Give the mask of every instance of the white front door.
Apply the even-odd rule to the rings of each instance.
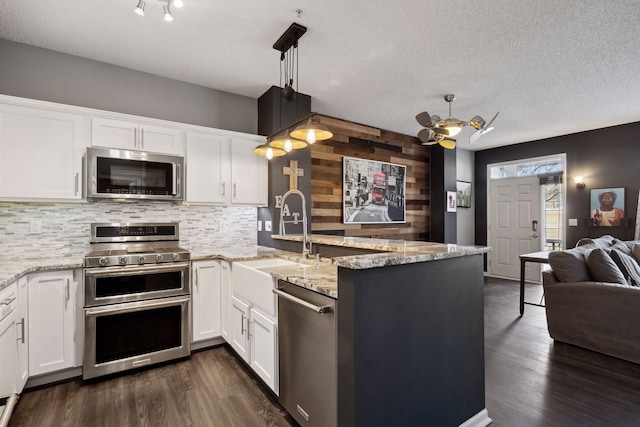
[[[490,181],[490,222],[489,227],[491,251],[490,255],[489,274],[497,276],[515,279],[520,279],[520,268],[519,255],[542,250],[540,235],[541,220],[540,195],[540,186],[538,177],[517,178],[494,180]],[[525,280],[532,281],[540,281],[540,263],[526,263]]]

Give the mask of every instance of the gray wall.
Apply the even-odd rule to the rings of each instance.
[[[257,134],[257,99],[232,94],[105,63],[0,39],[0,93],[3,94],[142,116],[235,131]]]
[[[457,180],[471,182],[472,184],[472,193],[471,191],[472,200],[470,208],[463,208],[457,207],[457,243],[463,245],[473,245],[475,236],[475,204],[473,200],[475,192],[473,181],[474,171],[474,152],[457,148],[456,157],[456,168]]]

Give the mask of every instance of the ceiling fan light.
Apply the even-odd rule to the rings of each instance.
[[[136,8],[134,9],[135,13],[141,16],[144,16],[144,12],[145,4],[144,0],[139,0],[139,1]]]
[[[290,133],[292,137],[298,139],[302,140],[306,140],[307,143],[312,144],[317,141],[329,139],[333,137],[333,133],[325,126],[316,122],[314,116],[305,123],[298,126]]]
[[[179,8],[183,7],[184,4],[182,0],[173,0],[171,4],[177,8]]]
[[[449,131],[448,136],[455,136],[459,134],[461,132],[462,128],[458,125],[457,124],[455,125],[446,125],[445,128]]]
[[[166,6],[163,6],[164,14],[164,20],[168,22],[170,22],[174,20],[174,19],[171,13],[170,8],[167,4]]]

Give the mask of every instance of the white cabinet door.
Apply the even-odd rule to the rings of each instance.
[[[174,129],[125,121],[99,118],[92,118],[91,134],[92,136],[91,145],[110,148],[133,150],[141,150],[160,153],[183,155],[183,149],[182,132]]]
[[[186,203],[225,203],[229,201],[231,192],[229,150],[229,139],[217,135],[188,132],[187,137],[186,176]]]
[[[194,342],[221,336],[220,320],[221,294],[221,269],[219,261],[201,261],[193,263],[192,309],[193,322],[192,341]]]
[[[267,186],[268,182],[267,162],[266,158],[254,154],[252,151],[258,143],[255,141],[236,138],[232,138],[231,144],[232,174],[231,178],[232,184],[232,195],[231,202],[238,204],[250,204],[267,205],[268,190]]]
[[[91,145],[110,148],[129,149],[127,150],[137,149],[138,145],[138,125],[134,123],[107,119],[93,118],[91,133],[92,134]]]
[[[249,363],[249,338],[248,334],[249,312],[249,305],[234,295],[231,296],[230,315],[230,324],[229,331],[231,340],[230,344],[240,357]]]
[[[13,311],[0,321],[0,398],[8,396],[17,393],[17,372],[18,368],[17,357],[16,334],[16,328],[17,310],[13,309]],[[11,284],[0,292],[0,302],[5,302],[17,297],[17,290],[15,284]],[[8,305],[3,305],[1,309],[5,313],[11,309]]]
[[[10,105],[0,105],[0,198],[82,199],[82,192],[80,186],[82,151],[82,117],[77,115]]]
[[[74,366],[75,347],[74,349],[75,331],[74,317],[75,311],[75,292],[72,271],[40,273],[29,275],[28,284],[29,315],[28,322],[29,352],[29,375],[34,376]]]
[[[229,326],[230,322],[229,315],[230,311],[231,281],[231,266],[229,262],[225,261],[220,261],[221,267],[221,336],[228,342],[230,342],[229,335]]]
[[[256,310],[251,307],[250,314],[251,318],[249,331],[250,335],[250,366],[275,393],[279,394],[276,382],[278,366],[277,355],[277,330],[276,323]]]
[[[17,331],[17,339],[18,373],[17,384],[18,388],[17,392],[21,393],[29,376],[28,363],[28,313],[28,277],[22,277],[18,282],[18,296]]]
[[[139,132],[139,144],[140,150],[159,153],[172,154],[183,156],[184,154],[184,144],[182,138],[182,132],[174,129],[148,125],[140,125]]]

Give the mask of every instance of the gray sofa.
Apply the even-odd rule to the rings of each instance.
[[[551,337],[555,340],[571,344],[640,364],[640,285],[635,279],[637,263],[640,258],[640,241],[622,242],[609,236],[596,239],[581,239],[575,249],[550,252],[549,263],[552,269],[543,272],[543,281],[548,329]]]

